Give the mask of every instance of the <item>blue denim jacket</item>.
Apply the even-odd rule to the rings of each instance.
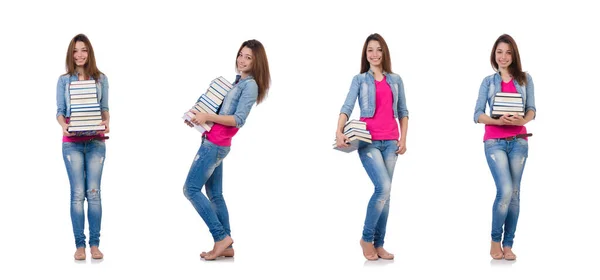
[[[351,86],[340,112],[345,114],[350,117],[356,102],[358,97],[360,110],[360,117],[364,117],[369,118],[374,116],[376,104],[375,98],[376,94],[375,80],[372,69],[367,72],[363,73],[354,76]],[[399,118],[408,117],[408,112],[402,79],[399,75],[392,73],[384,73],[387,83],[389,84],[393,94],[393,110],[395,118]]]
[[[501,85],[502,79],[498,71],[496,74],[485,77],[480,87],[478,97],[475,108],[474,117],[475,123],[478,123],[478,119],[481,114],[485,114],[486,106],[486,100],[488,105],[491,109],[496,93],[501,92]],[[525,112],[530,110],[534,111],[534,118],[536,113],[534,93],[534,85],[531,77],[527,72],[527,82],[526,86],[519,85],[517,81],[513,79],[514,86],[521,95],[523,100],[523,104],[525,104]]]
[[[61,115],[65,117],[70,117],[71,113],[70,102],[69,86],[70,82],[78,80],[78,75],[65,74],[60,76],[58,80],[56,93],[57,105],[57,112],[56,117]],[[108,94],[109,86],[107,78],[104,74],[101,74],[99,79],[96,82],[98,100],[100,105],[101,111],[108,111]]]
[[[241,128],[244,124],[258,96],[258,86],[254,78],[250,75],[242,80],[240,75],[237,75],[234,83],[234,87],[227,93],[219,110],[218,115],[233,115],[237,128]]]

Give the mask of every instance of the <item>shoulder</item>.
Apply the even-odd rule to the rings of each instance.
[[[394,82],[398,83],[402,83],[402,79],[399,74],[394,73],[390,73],[388,74],[389,76],[391,81]]]
[[[532,81],[532,76],[527,72],[525,72],[526,77],[528,82],[531,81]]]
[[[363,73],[356,74],[353,78],[353,81],[360,82],[364,81],[366,79],[366,75],[367,73],[365,72]]]
[[[98,80],[98,82],[102,83],[106,83],[108,82],[108,78],[107,77],[104,73],[100,73]]]
[[[483,80],[483,83],[487,83],[488,84],[493,83],[497,75],[498,77],[500,76],[496,73],[486,76]]]

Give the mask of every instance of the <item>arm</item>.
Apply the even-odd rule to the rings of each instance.
[[[56,91],[57,107],[57,112],[56,117],[58,122],[62,129],[63,136],[73,136],[73,133],[69,133],[67,129],[68,127],[65,116],[66,114],[66,102],[64,94],[65,88],[66,86],[65,81],[62,76],[58,79]]]
[[[101,73],[101,78],[100,80],[102,93],[102,97],[100,101],[102,120],[102,124],[106,126],[105,127],[104,133],[109,133],[110,129],[109,126],[110,118],[108,102],[109,96],[109,84],[106,75],[102,74]]]
[[[398,96],[398,102],[397,106],[398,120],[399,118],[401,125],[402,123],[402,119],[406,117],[407,121],[408,119],[409,113],[407,107],[403,82],[400,76],[398,76],[399,81]]]
[[[401,135],[400,139],[398,141],[398,148],[396,152],[396,153],[401,155],[405,153],[407,149],[406,147],[406,143],[408,124],[408,116],[407,116],[399,119],[399,120]]]
[[[242,90],[234,115],[217,115],[197,112],[193,110],[191,111],[196,115],[192,120],[193,123],[198,124],[208,122],[218,123],[227,126],[234,126],[240,128],[244,125],[252,107],[256,102],[258,94],[258,85],[252,80],[247,82]]]
[[[336,132],[336,146],[339,147],[346,147],[350,146],[347,144],[348,140],[348,137],[343,133],[343,129],[345,125],[345,124],[348,120],[348,116],[344,113],[340,113],[339,115],[337,127]]]
[[[480,86],[478,97],[475,108],[474,117],[474,122],[477,123],[492,124],[491,121],[495,120],[485,114],[486,104],[487,100],[487,96],[489,89],[489,85],[491,82],[489,81],[490,77],[485,77]]]

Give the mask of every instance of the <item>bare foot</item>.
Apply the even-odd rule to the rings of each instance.
[[[394,259],[394,255],[386,251],[383,247],[378,247],[380,248],[376,248],[377,255],[381,258],[383,259],[390,260]]]
[[[233,240],[230,236],[226,236],[225,238],[220,241],[216,242],[213,248],[213,250],[208,252],[204,257],[205,260],[215,260],[218,256],[222,255],[225,250],[233,244]]]
[[[99,250],[98,246],[91,246],[90,249],[91,254],[93,259],[103,259],[103,253]]]
[[[362,249],[364,257],[368,260],[377,260],[378,258],[377,252],[376,251],[372,242],[368,242],[364,241],[361,237],[360,244],[360,245]]]
[[[223,252],[219,257],[233,257],[234,255],[234,250],[231,246],[230,248],[226,248]],[[208,252],[202,252],[200,255],[201,258],[203,258],[207,255],[212,253],[212,250]]]
[[[516,256],[513,251],[512,253],[511,247],[503,247],[504,253],[504,259],[507,260],[516,260]]]
[[[83,247],[78,247],[74,255],[74,259],[77,260],[85,260],[86,258],[85,248]]]
[[[490,255],[493,259],[498,260],[503,258],[504,256],[504,254],[501,247],[500,242],[497,242],[491,241],[491,244]]]

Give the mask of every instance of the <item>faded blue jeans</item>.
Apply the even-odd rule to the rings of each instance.
[[[90,237],[89,242],[89,246],[99,246],[101,224],[102,210],[100,190],[101,180],[105,156],[105,142],[98,140],[91,140],[82,142],[62,142],[63,157],[70,183],[70,200],[71,204],[70,211],[76,247],[78,248],[85,247],[86,237],[84,233],[85,220],[84,207],[84,199],[88,202],[87,213],[89,228],[89,233]]]
[[[208,227],[211,234],[215,242],[220,241],[231,234],[228,211],[222,192],[223,160],[230,151],[230,147],[217,146],[203,137],[203,141],[195,157],[187,177],[183,190],[185,196],[189,200]],[[206,197],[202,192],[203,186],[206,186]]]
[[[502,242],[502,247],[512,247],[516,229],[519,214],[520,200],[520,184],[523,172],[528,155],[528,143],[526,139],[517,138],[510,141],[499,139],[489,139],[484,142],[486,158],[497,188],[497,192],[493,207],[492,226],[491,237],[493,242]]]
[[[369,201],[363,230],[362,239],[367,242],[373,242],[375,247],[378,248],[383,246],[386,232],[386,228],[389,211],[391,184],[395,166],[398,155],[396,154],[397,148],[397,140],[374,140],[372,143],[360,142],[358,152],[363,166],[374,185],[374,192]]]

